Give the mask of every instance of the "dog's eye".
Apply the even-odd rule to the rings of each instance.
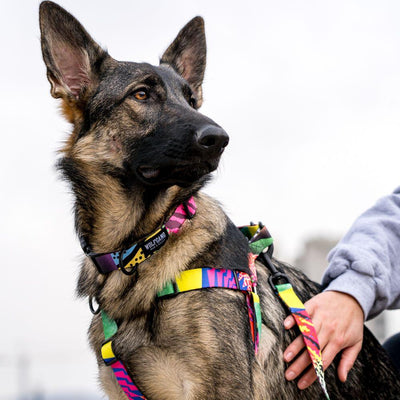
[[[137,100],[142,101],[147,100],[149,97],[147,90],[143,89],[140,89],[133,92],[133,95]]]

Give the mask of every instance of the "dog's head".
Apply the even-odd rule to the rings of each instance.
[[[135,184],[147,187],[179,185],[186,186],[202,181],[208,174],[217,168],[221,154],[228,143],[228,137],[224,130],[214,122],[197,111],[202,102],[202,84],[206,61],[206,48],[203,19],[199,17],[192,19],[181,31],[162,56],[159,67],[144,63],[120,62],[115,60],[95,42],[75,18],[55,3],[44,1],[40,7],[41,46],[53,97],[62,99],[63,113],[75,128],[64,149],[65,155],[88,165],[103,173],[117,177],[127,186]]]

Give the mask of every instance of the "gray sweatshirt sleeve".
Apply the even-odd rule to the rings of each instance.
[[[354,223],[348,232],[328,255],[329,265],[323,277],[322,283],[326,290],[333,290],[350,294],[360,303],[366,319],[372,318],[385,309],[400,308],[400,186],[392,194],[381,199],[371,208],[361,215]]]

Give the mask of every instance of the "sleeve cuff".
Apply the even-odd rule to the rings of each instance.
[[[360,305],[364,313],[364,319],[367,320],[374,303],[375,295],[375,283],[372,277],[362,275],[350,269],[347,270],[347,271],[337,277],[329,283],[327,287],[324,288],[324,291],[335,291],[345,293],[350,295],[356,299]]]

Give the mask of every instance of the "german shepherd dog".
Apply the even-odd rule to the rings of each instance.
[[[78,235],[98,254],[127,248],[159,227],[181,203],[193,196],[198,207],[195,216],[183,224],[178,234],[172,235],[161,249],[137,267],[136,274],[129,276],[118,271],[100,275],[90,257],[85,257],[79,277],[77,291],[80,296],[95,298],[100,306],[120,326],[112,344],[135,383],[149,400],[320,399],[324,396],[317,382],[303,392],[284,378],[283,350],[299,333],[295,330],[287,332],[282,328],[286,312],[268,283],[269,271],[257,262],[258,286],[262,312],[262,332],[257,355],[252,341],[245,297],[240,291],[215,289],[195,290],[165,299],[156,299],[156,293],[183,271],[207,266],[217,268],[246,268],[248,264],[248,241],[225,214],[217,202],[199,191],[218,165],[222,153],[229,140],[226,132],[212,120],[198,112],[202,102],[202,83],[206,61],[206,48],[203,18],[195,17],[183,28],[161,58],[160,65],[117,61],[98,45],[75,18],[55,3],[44,1],[40,7],[41,44],[52,96],[61,100],[63,114],[74,127],[65,145],[57,167],[71,184],[75,198],[75,222]],[[337,360],[327,369],[325,378],[331,399],[400,399],[400,385],[398,375],[382,348],[371,334],[365,329],[364,346],[344,385],[336,376]],[[95,315],[89,329],[89,341],[98,361],[101,386],[111,400],[127,399],[110,368],[103,363],[100,353],[104,337],[100,315]],[[321,289],[298,271],[274,260],[276,267],[288,275],[300,298],[305,301]]]

